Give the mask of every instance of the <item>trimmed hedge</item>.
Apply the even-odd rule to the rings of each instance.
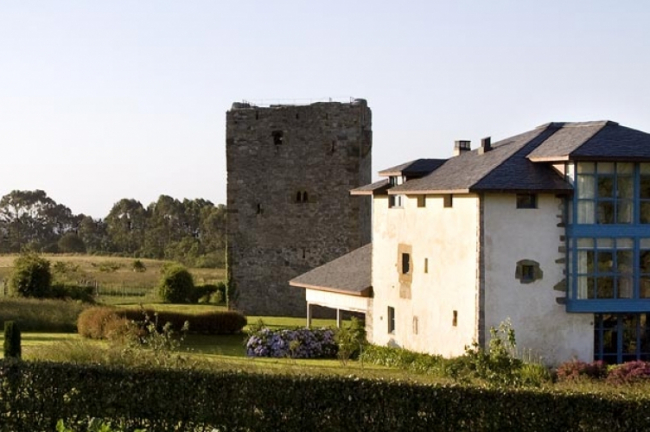
[[[77,324],[78,330],[82,336],[97,339],[103,339],[108,337],[107,331],[116,329],[111,322],[117,319],[125,319],[137,322],[144,322],[144,313],[149,316],[150,320],[155,321],[157,316],[157,321],[160,327],[169,322],[175,331],[179,331],[183,328],[185,321],[189,322],[189,332],[203,334],[230,334],[240,332],[247,323],[246,317],[239,312],[229,311],[208,312],[197,314],[192,314],[176,312],[135,309],[123,309],[108,307],[91,307],[80,314]]]
[[[6,431],[53,430],[58,419],[63,419],[66,424],[96,416],[128,430],[144,426],[149,431],[287,431],[525,431],[629,431],[650,430],[650,396],[635,394],[581,394],[533,390],[502,390],[473,387],[416,384],[396,381],[361,379],[352,377],[255,374],[231,371],[167,370],[131,370],[92,365],[20,362],[5,360],[0,363],[0,429]]]

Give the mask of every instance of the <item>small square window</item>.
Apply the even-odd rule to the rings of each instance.
[[[451,194],[447,194],[443,196],[443,207],[446,208],[452,208],[453,206],[453,195]]]
[[[401,256],[401,273],[404,274],[409,274],[410,272],[410,254],[406,253],[402,253]]]
[[[521,281],[522,283],[527,282],[533,282],[535,279],[535,266],[533,265],[522,265],[521,268]]]
[[[387,312],[388,321],[387,319],[388,327],[388,333],[390,334],[394,334],[395,332],[395,310],[394,308],[389,306]]]
[[[403,195],[389,195],[389,208],[402,208],[403,206]]]
[[[417,206],[418,208],[422,208],[426,207],[426,196],[424,195],[418,195],[417,198]]]
[[[516,194],[516,207],[519,209],[533,209],[537,208],[537,194]]]

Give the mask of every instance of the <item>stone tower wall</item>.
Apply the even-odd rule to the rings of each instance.
[[[226,146],[228,181],[227,187],[229,276],[236,287],[238,308],[247,314],[304,316],[306,312],[305,291],[288,285],[288,280],[370,242],[370,199],[350,196],[349,190],[371,182],[371,112],[363,99],[348,103],[329,102],[300,106],[282,106],[258,107],[236,103],[227,114]]]

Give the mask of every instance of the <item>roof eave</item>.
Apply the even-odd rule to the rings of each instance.
[[[569,155],[565,155],[563,156],[555,156],[533,157],[527,157],[530,161],[535,163],[542,162],[564,162],[570,160],[570,159]]]
[[[393,189],[389,189],[388,192],[389,195],[425,195],[423,194],[432,195],[455,194],[464,194],[472,192],[470,189],[464,189],[442,190],[431,189],[413,190],[395,190]]]
[[[303,283],[295,280],[290,280],[289,285],[302,288],[335,293],[359,297],[370,297],[370,293],[372,288],[371,286],[365,288],[360,291],[352,291],[343,289],[339,289],[331,287],[320,286]]]

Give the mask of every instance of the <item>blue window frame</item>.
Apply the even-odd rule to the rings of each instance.
[[[573,198],[569,205],[570,218],[567,227],[567,272],[569,276],[567,303],[567,312],[650,312],[650,163],[612,162],[577,162]]]
[[[641,360],[648,361],[650,358],[650,314],[645,313],[637,314],[595,314],[594,331],[594,359],[603,361],[609,364],[623,363],[628,361]]]

